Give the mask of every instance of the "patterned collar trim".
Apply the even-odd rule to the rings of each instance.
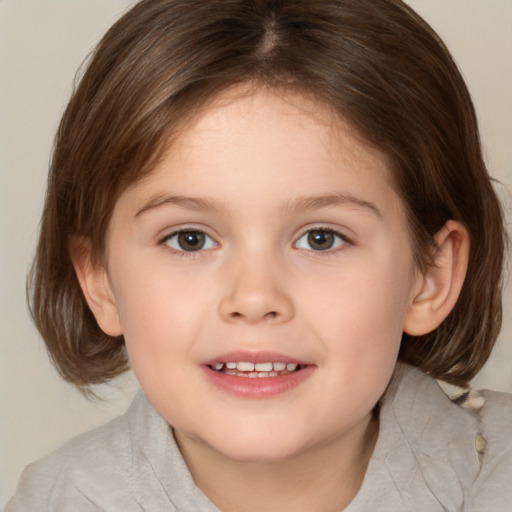
[[[477,412],[481,410],[485,403],[485,399],[478,391],[473,389],[470,387],[462,387],[451,384],[441,380],[437,380],[438,384],[449,399],[453,402],[465,409],[470,411]]]

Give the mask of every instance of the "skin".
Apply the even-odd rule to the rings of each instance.
[[[179,136],[155,170],[122,194],[114,210],[107,237],[106,268],[75,261],[81,285],[101,327],[109,334],[123,334],[134,372],[152,405],[173,425],[176,439],[196,482],[221,510],[342,510],[359,490],[379,428],[371,412],[388,385],[394,368],[403,330],[429,332],[447,312],[432,317],[442,303],[449,312],[451,292],[441,290],[444,276],[455,272],[425,276],[416,270],[402,201],[394,189],[384,156],[361,141],[347,124],[302,96],[257,89],[221,93]],[[300,384],[273,396],[258,398],[239,397],[217,387],[207,378],[204,363],[235,350],[254,355],[264,351],[307,363],[309,374]],[[203,231],[207,236],[202,250],[185,252],[179,243],[179,230]],[[307,239],[312,230],[333,234],[332,247],[321,251]],[[448,247],[447,255],[460,246],[461,229],[451,227],[439,241]]]

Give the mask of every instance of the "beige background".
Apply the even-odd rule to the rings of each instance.
[[[38,218],[42,204],[47,166],[53,135],[71,89],[72,78],[79,64],[105,30],[131,2],[127,0],[0,0],[0,324],[2,328],[0,342],[0,507],[8,500],[24,465],[52,450],[71,437],[103,422],[125,408],[137,387],[130,375],[99,391],[106,401],[89,403],[60,379],[51,366],[28,316],[25,304],[24,281],[36,241]],[[501,191],[508,208],[509,222],[512,191],[512,12],[512,0],[409,0],[411,4],[435,27],[448,44],[468,81],[478,110],[487,159],[493,174],[506,185]],[[505,326],[491,361],[477,379],[477,386],[512,391],[512,291],[510,285],[507,290]]]

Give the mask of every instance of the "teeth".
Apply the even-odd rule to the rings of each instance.
[[[231,361],[224,363],[220,362],[213,364],[213,369],[217,371],[224,370],[225,373],[232,375],[238,374],[237,371],[246,374],[242,376],[253,377],[260,377],[277,376],[279,372],[286,370],[291,373],[301,366],[295,363],[274,362],[254,363],[245,361],[237,362]]]
[[[254,371],[255,367],[254,363],[246,362],[239,362],[236,364],[236,368],[238,371],[245,372],[250,372]]]
[[[257,363],[255,366],[256,371],[261,372],[269,372],[273,370],[273,364],[271,363]]]

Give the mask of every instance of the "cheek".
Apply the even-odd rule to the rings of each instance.
[[[171,354],[179,349],[181,344],[186,343],[187,339],[184,332],[195,324],[192,319],[190,308],[185,307],[186,304],[194,303],[180,285],[179,281],[153,267],[152,271],[132,271],[123,273],[127,277],[117,280],[118,284],[115,290],[116,302],[128,352],[133,366],[137,364],[139,360],[148,360],[165,357],[167,353]]]
[[[164,293],[160,290],[139,288],[144,292],[124,299],[121,308],[121,323],[123,327],[126,348],[131,367],[140,385],[155,404],[166,403],[168,395],[179,396],[184,382],[186,382],[190,351],[193,344],[193,334],[187,326],[192,325],[180,307],[180,301],[171,293]]]
[[[319,287],[312,282],[303,291],[306,315],[315,316],[318,327],[333,346],[349,353],[352,357],[359,358],[395,357],[401,338],[403,321],[408,308],[412,278],[412,265],[408,262],[398,260],[394,263],[390,257],[380,262],[360,260],[329,280],[325,280],[325,286]]]
[[[168,264],[165,258],[158,257],[143,265],[133,261],[116,267],[116,281],[115,295],[128,354],[133,369],[139,381],[143,386],[150,387],[159,382],[175,381],[194,359],[195,352],[200,341],[208,338],[207,328],[216,309],[214,301],[215,297],[212,291],[216,286],[205,275],[189,274]]]

